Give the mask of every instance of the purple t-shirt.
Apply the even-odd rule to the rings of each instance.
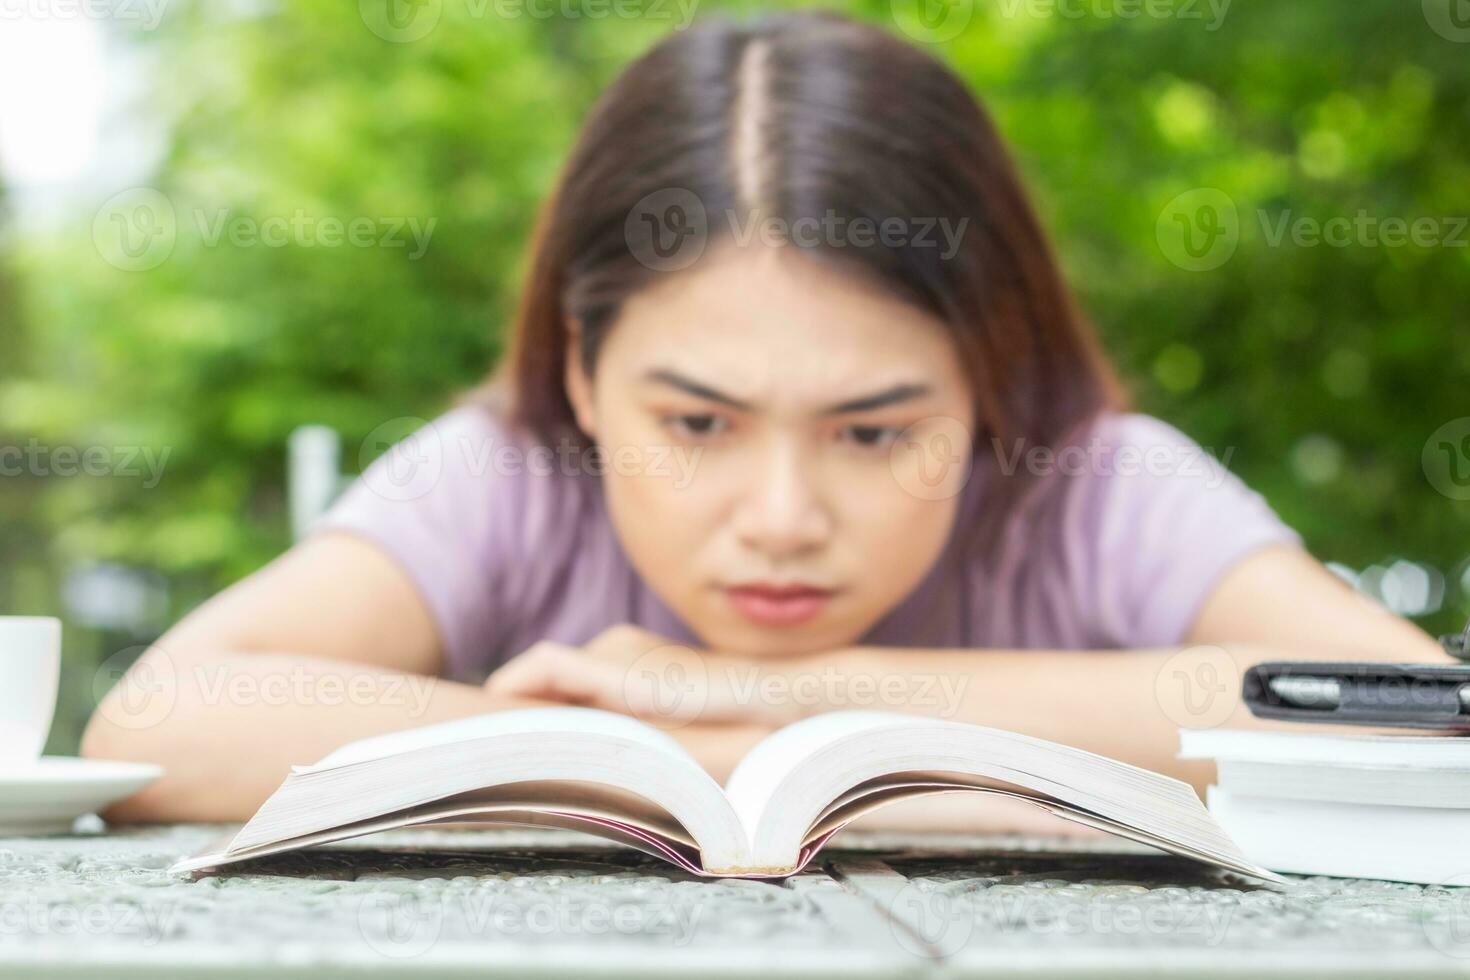
[[[1180,431],[1147,415],[1115,413],[1102,416],[1069,454],[1019,454],[1002,446],[976,466],[963,491],[962,515],[985,503],[986,485],[1019,467],[1060,476],[1046,485],[1062,489],[1031,497],[1047,504],[1018,509],[998,539],[993,562],[955,560],[946,552],[916,588],[857,642],[866,645],[946,648],[1116,649],[1180,645],[1202,604],[1224,573],[1248,554],[1271,543],[1301,547],[1300,535],[1282,523],[1265,501]],[[481,408],[460,406],[427,424],[372,463],[313,528],[347,530],[376,543],[398,562],[422,592],[444,642],[447,677],[476,680],[543,638],[580,646],[614,623],[633,623],[680,642],[698,646],[700,640],[642,580],[627,559],[608,517],[598,471],[582,457],[560,454]]]

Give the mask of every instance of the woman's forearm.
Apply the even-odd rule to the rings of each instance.
[[[480,687],[348,661],[269,653],[171,654],[154,647],[101,701],[84,734],[81,754],[94,758],[153,762],[166,769],[163,778],[105,815],[114,820],[226,821],[245,820],[284,779],[291,766],[311,763],[346,743],[363,737],[538,702],[493,696]]]
[[[1152,650],[1103,651],[985,650],[933,650],[861,647],[771,664],[781,682],[765,689],[796,691],[820,676],[823,697],[815,709],[860,708],[902,711],[1005,729],[1074,746],[1180,778],[1201,789],[1212,779],[1213,763],[1176,759],[1179,728],[1225,727],[1286,729],[1290,723],[1261,720],[1250,714],[1240,698],[1241,675],[1250,665],[1272,659],[1364,659],[1329,650],[1283,652],[1247,644]],[[1422,650],[1428,659],[1435,659],[1432,644]]]
[[[83,737],[82,755],[93,758],[151,762],[165,768],[163,778],[105,814],[113,821],[243,821],[285,780],[291,766],[311,763],[353,740],[452,719],[521,707],[554,706],[556,702],[490,693],[481,687],[348,661],[291,654],[245,653],[175,657],[155,648],[128,673],[98,706]],[[669,732],[716,780],[723,781],[746,751],[772,730],[761,724],[693,724]]]

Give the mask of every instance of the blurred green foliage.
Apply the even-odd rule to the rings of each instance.
[[[95,200],[57,235],[7,241],[0,286],[0,443],[169,448],[166,475],[154,489],[125,478],[0,479],[0,609],[60,612],[60,576],[76,563],[104,559],[158,571],[170,582],[173,617],[289,545],[284,486],[285,439],[296,425],[318,421],[343,432],[350,469],[367,434],[390,418],[431,415],[484,374],[501,348],[533,219],[589,104],[622,65],[675,25],[681,6],[647,3],[647,17],[592,16],[620,8],[567,1],[530,7],[557,16],[502,15],[525,5],[429,0],[439,22],[422,38],[396,41],[385,8],[313,0],[244,5],[175,0],[157,31],[119,33],[157,76],[138,118],[165,126],[167,151],[151,184],[177,213],[177,241],[164,262],[142,272],[109,265],[94,241]],[[974,86],[1011,142],[1075,286],[1142,407],[1218,450],[1304,534],[1317,555],[1358,568],[1399,555],[1440,568],[1449,580],[1446,608],[1424,625],[1442,631],[1470,610],[1460,579],[1470,552],[1470,505],[1435,491],[1420,464],[1432,431],[1470,411],[1470,231],[1459,229],[1459,245],[1315,244],[1275,232],[1305,218],[1439,219],[1442,238],[1470,211],[1470,47],[1434,29],[1420,4],[1392,0],[1238,0],[1233,5],[1163,4],[1182,16],[1120,16],[1117,0],[979,0],[962,33],[932,46]],[[428,249],[327,245],[308,234],[280,247],[214,233],[232,221],[300,218],[434,221]],[[1188,269],[1166,240],[1170,201],[1202,187],[1220,190],[1236,210],[1239,246],[1218,268]],[[92,665],[135,639],[69,630],[67,696],[51,748],[69,751],[93,695]],[[898,32],[928,30],[902,0],[862,0],[844,8]],[[701,3],[700,15],[774,5]]]

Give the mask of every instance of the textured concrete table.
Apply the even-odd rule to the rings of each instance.
[[[574,834],[524,831],[403,832],[257,862],[225,876],[170,876],[167,864],[218,835],[222,828],[185,826],[104,834],[99,828],[65,837],[0,840],[0,977],[235,977],[288,971],[316,976],[655,975],[1095,977],[1189,976],[1437,976],[1470,974],[1470,890],[1300,877],[1285,889],[1263,888],[1131,845],[1002,838],[909,837],[850,833],[814,869],[784,882],[699,880],[643,855]]]

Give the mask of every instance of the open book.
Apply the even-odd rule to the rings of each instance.
[[[840,710],[786,726],[757,744],[738,765],[723,790],[674,739],[652,726],[618,713],[571,707],[516,710],[427,726],[350,743],[311,766],[297,768],[227,844],[175,863],[176,872],[212,868],[269,854],[411,825],[479,823],[571,828],[625,843],[704,876],[784,877],[798,872],[833,834],[860,815],[892,802],[930,793],[964,791],[1016,796],[1064,818],[1256,878],[1281,880],[1249,862],[1212,819],[1190,785],[1082,750],[996,729],[885,712]]]

